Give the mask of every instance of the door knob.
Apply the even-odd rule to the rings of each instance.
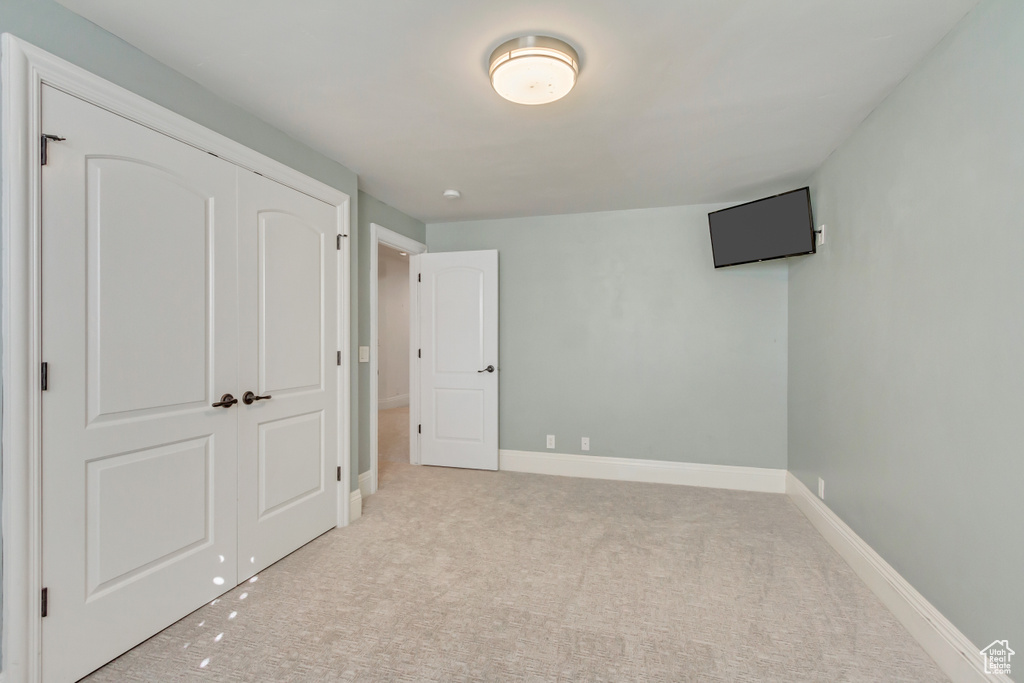
[[[270,395],[260,396],[255,394],[251,391],[246,391],[243,395],[242,400],[246,405],[250,405],[257,401],[264,400],[268,400],[273,397]]]
[[[495,369],[493,365],[488,365],[484,370],[476,371],[479,373],[487,372],[492,374],[495,370]]]
[[[228,408],[234,405],[238,402],[238,399],[234,398],[232,394],[227,393],[221,396],[220,401],[212,403],[212,407],[216,408],[220,407],[224,408]]]

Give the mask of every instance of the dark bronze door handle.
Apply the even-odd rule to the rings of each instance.
[[[257,401],[264,400],[268,400],[273,397],[270,395],[260,396],[255,394],[251,391],[248,391],[243,394],[242,400],[246,405],[250,405]]]
[[[239,401],[235,398],[230,393],[226,393],[221,397],[220,401],[212,403],[212,407],[219,408],[228,408],[234,405]]]
[[[487,372],[492,374],[495,370],[495,369],[493,365],[488,365],[484,370],[476,371],[479,373]]]

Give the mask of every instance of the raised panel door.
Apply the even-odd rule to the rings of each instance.
[[[247,578],[336,525],[338,487],[335,474],[338,458],[337,276],[338,264],[336,208],[257,174],[242,173],[239,184],[240,391],[253,393],[252,403],[239,405],[239,580]]]
[[[498,259],[496,250],[423,254],[415,257],[420,269],[419,297],[422,356],[419,361],[421,426],[420,443],[421,464],[492,470],[498,469]]]
[[[48,368],[48,385],[42,396],[43,452],[43,581],[49,596],[48,616],[43,620],[43,676],[46,681],[75,681],[236,584],[236,408],[213,408],[222,393],[235,391],[237,380],[237,331],[235,166],[51,87],[42,87],[43,129],[67,138],[53,147],[42,173],[42,352]]]

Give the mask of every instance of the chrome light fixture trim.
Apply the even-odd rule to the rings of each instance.
[[[546,104],[562,98],[574,87],[579,73],[579,58],[575,49],[564,41],[546,36],[522,36],[502,43],[492,52],[489,62],[489,74],[492,86],[499,95],[513,102],[528,105]]]

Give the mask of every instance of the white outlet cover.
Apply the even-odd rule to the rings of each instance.
[[[825,245],[826,241],[826,224],[819,225],[819,231],[817,235],[817,246]]]
[[[552,449],[555,448],[555,435],[547,435],[546,444],[548,449]]]
[[[824,500],[825,497],[824,492],[825,484],[823,478],[819,477],[818,482],[818,494],[820,499]]]
[[[589,437],[582,437],[581,442],[581,449],[584,451],[589,451],[590,447],[590,441]]]

